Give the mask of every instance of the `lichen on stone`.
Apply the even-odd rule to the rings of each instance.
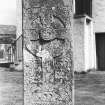
[[[24,11],[23,19],[24,19],[23,25],[24,35],[24,50],[31,56],[25,57],[28,59],[24,61],[24,77],[25,97],[25,101],[26,105],[72,105],[72,59],[72,53],[71,40],[66,37],[66,35],[71,30],[68,30],[68,24],[70,24],[69,20],[69,11],[65,5],[64,4],[63,0],[24,0]],[[25,54],[24,57],[26,56]]]

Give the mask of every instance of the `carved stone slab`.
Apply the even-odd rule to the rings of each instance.
[[[65,5],[65,1],[61,0],[24,0],[23,3],[23,24],[24,44],[24,104],[27,105],[72,105],[72,82],[73,66],[72,49],[71,34],[72,36],[71,25],[71,12],[72,11],[67,8],[72,6],[71,1],[69,5]]]

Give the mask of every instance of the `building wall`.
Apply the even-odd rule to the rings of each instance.
[[[73,46],[74,51],[73,49],[74,54],[73,52],[74,58],[74,71],[79,71],[77,72],[86,71],[90,69],[96,68],[96,61],[95,57],[96,59],[95,44],[95,39],[93,31],[93,24],[92,20],[88,17],[87,16],[83,16],[83,17],[74,18],[74,24],[73,29],[74,27],[73,42],[74,43]]]
[[[96,38],[95,33],[101,33],[105,32],[105,0],[93,0],[92,9],[93,20],[94,22],[93,26],[94,34],[94,38],[95,36]],[[96,50],[96,49],[95,47],[95,52]],[[97,65],[96,65],[97,67],[99,66]],[[95,59],[97,60],[96,57]],[[96,44],[94,45],[96,46]]]
[[[87,18],[85,20],[85,33],[84,36],[85,34],[84,39],[85,44],[84,42],[85,57],[85,70],[93,69],[96,68],[96,56],[95,43],[95,39],[93,31],[93,24],[92,20],[91,20]]]
[[[92,7],[93,13],[94,27],[94,32],[105,32],[105,0],[93,0],[93,7],[92,5],[93,9]]]
[[[73,51],[74,53],[73,52],[74,60],[74,71],[80,71],[84,70],[84,18],[76,18],[75,20],[74,18],[73,31]]]

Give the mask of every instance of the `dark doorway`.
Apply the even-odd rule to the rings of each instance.
[[[99,70],[105,71],[105,33],[96,33],[96,49],[97,61],[97,65]]]

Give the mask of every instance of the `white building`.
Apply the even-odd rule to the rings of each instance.
[[[74,0],[74,28],[73,33],[74,31],[73,37],[74,47],[74,70],[77,71],[86,71],[92,69],[105,70],[105,13],[105,1],[103,0]]]

